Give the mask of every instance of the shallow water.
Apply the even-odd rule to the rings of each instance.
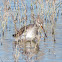
[[[17,2],[15,2],[16,3],[14,6],[14,2],[15,1],[8,0],[10,1],[11,9],[5,12],[4,7],[6,5],[2,4],[4,3],[4,0],[3,0],[1,1],[0,2],[0,9],[1,7],[0,12],[0,62],[62,62],[62,4],[61,6],[60,2],[62,2],[61,0],[57,0],[56,3],[57,4],[58,2],[59,4],[55,6],[59,6],[58,7],[56,10],[55,16],[52,18],[56,18],[57,20],[53,22],[53,21],[52,19],[50,24],[50,16],[49,18],[50,13],[51,12],[51,16],[52,14],[52,10],[54,9],[50,10],[50,6],[48,10],[49,3],[48,6],[45,1],[45,0],[43,1],[44,7],[44,9],[42,8],[43,13],[42,13],[41,12],[41,9],[38,9],[42,6],[39,6],[39,3],[37,3],[38,7],[36,10],[36,5],[34,5],[33,1],[32,4],[34,6],[34,10],[30,9],[30,4],[31,4],[30,0],[24,1],[26,0],[23,0],[25,5],[27,3],[27,8],[26,6],[27,10],[27,13],[22,12],[25,11],[25,6],[24,7],[22,6],[19,11],[17,10],[15,10],[18,8],[17,5],[16,6]],[[27,24],[30,24],[30,20],[32,24],[34,22],[31,20],[35,20],[31,17],[33,12],[35,16],[35,19],[39,12],[42,16],[40,17],[44,19],[46,18],[46,22],[45,20],[44,22],[45,26],[44,27],[47,34],[47,39],[46,37],[42,37],[42,35],[44,36],[42,31],[41,35],[42,33],[41,38],[41,42],[40,40],[39,45],[36,46],[36,43],[32,42],[31,46],[30,47],[30,42],[26,42],[26,43],[21,42],[19,43],[15,42],[15,38],[12,37],[12,34],[14,34],[16,29],[20,30],[19,29],[23,26],[23,22],[24,21],[24,24],[25,22],[25,20],[27,20]],[[19,1],[19,8],[22,4],[23,5],[20,0]],[[26,16],[24,15],[27,15],[27,18],[28,19],[23,20],[24,19],[22,18]],[[23,21],[21,23],[19,20],[19,18]],[[12,14],[14,17],[15,18],[12,18]],[[6,22],[7,20],[7,24],[6,26]],[[18,17],[17,15],[18,12]],[[15,20],[17,19],[18,21]],[[53,33],[51,32],[54,31]],[[13,8],[17,8],[15,9]],[[59,13],[58,11],[59,9]],[[49,11],[50,11],[50,12],[47,12]],[[52,7],[53,9],[53,6]],[[45,15],[43,15],[42,15],[43,14]],[[54,24],[51,24],[52,23]],[[44,18],[43,17],[44,16]]]

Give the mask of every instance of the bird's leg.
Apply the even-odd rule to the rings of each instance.
[[[30,42],[30,48],[32,43],[32,38]]]
[[[40,40],[41,39],[39,35],[36,35],[36,43],[37,41],[36,46],[38,44],[39,46]]]

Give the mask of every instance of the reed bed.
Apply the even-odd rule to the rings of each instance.
[[[42,20],[44,28],[45,28],[45,32],[47,33],[47,38],[49,36],[48,34],[49,30],[48,32],[49,29],[51,31],[51,35],[53,38],[54,43],[56,41],[55,38],[55,32],[56,22],[58,18],[59,14],[58,16],[59,11],[58,7],[60,7],[62,2],[61,0],[59,3],[56,3],[56,0],[45,0],[45,3],[44,0],[33,0],[29,1],[23,0],[19,1],[21,0],[2,0],[3,6],[0,7],[0,29],[2,33],[2,35],[1,33],[2,37],[1,40],[4,36],[5,38],[5,34],[9,27],[10,28],[15,32],[17,32],[17,30],[19,30],[22,26],[26,26],[26,25],[31,24],[35,22],[35,18],[36,19]],[[34,55],[38,53],[39,49],[39,45],[42,37],[43,38],[45,42],[46,40],[46,39],[43,33],[41,28],[39,28],[38,33],[39,37],[39,41],[38,45],[33,43],[32,41],[32,44],[34,44],[34,49],[28,49],[26,47],[28,46],[24,46],[22,46],[27,44],[26,42],[26,44],[22,42],[21,41],[22,45],[20,47],[19,44],[21,43],[14,42],[15,48],[14,49],[15,53],[13,54],[14,56],[15,62],[19,62],[18,61],[20,54],[20,50],[22,49],[23,52],[21,53],[25,56],[26,56],[28,57],[24,59],[27,61],[31,60],[31,59]],[[38,59],[41,58],[40,55],[41,54],[41,56],[45,54],[42,52],[42,55],[40,51],[39,57],[38,58],[37,56],[37,59],[35,58],[34,58],[36,61]],[[27,53],[26,49],[29,51]],[[26,27],[25,27],[25,31],[26,31]],[[32,51],[32,56],[31,54]],[[30,42],[29,43],[30,45]],[[22,48],[23,47],[23,50]]]

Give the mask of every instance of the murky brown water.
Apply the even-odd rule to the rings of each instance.
[[[0,1],[0,62],[62,62],[62,4],[61,6],[62,2],[61,0],[55,0],[55,2],[52,0],[48,1],[50,2],[44,0],[40,0],[36,1],[32,0],[33,1],[27,0],[28,1],[24,0],[20,1],[21,0],[14,1],[10,0],[6,1],[7,0],[4,0]],[[43,19],[43,22],[46,34],[47,34],[47,39],[44,35],[43,31],[41,30],[39,31],[43,33],[41,33],[41,38],[38,40],[40,41],[38,45],[36,45],[36,44],[33,40],[30,44],[29,40],[28,42],[17,42],[16,43],[15,38],[12,37],[12,33],[13,35],[16,31],[17,28],[19,30],[25,23],[26,20],[27,22],[26,26],[27,25],[31,23],[33,23],[34,18],[36,18],[39,14],[40,16],[40,18]]]

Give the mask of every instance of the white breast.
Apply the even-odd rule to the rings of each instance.
[[[26,38],[26,40],[33,40],[31,39],[35,38],[35,27],[29,29],[24,33],[23,33],[21,38],[23,39]]]

